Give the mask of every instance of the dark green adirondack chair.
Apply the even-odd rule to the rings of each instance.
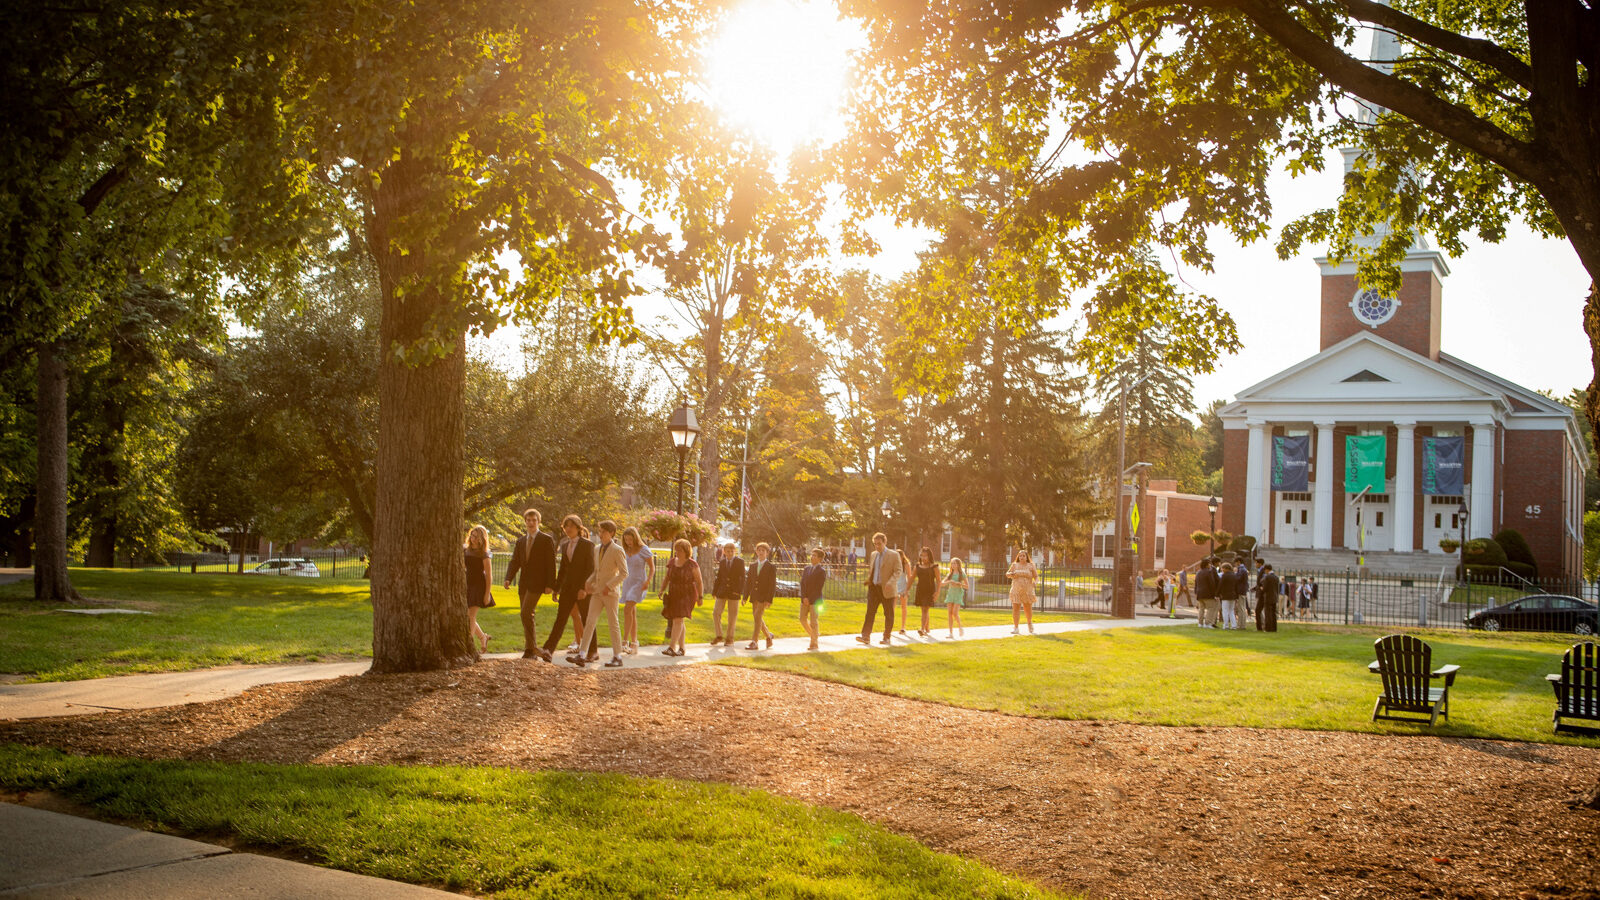
[[[1435,670],[1431,670],[1431,649],[1427,643],[1410,635],[1394,634],[1375,641],[1376,660],[1368,665],[1369,671],[1381,677],[1383,689],[1375,704],[1372,718],[1409,722],[1435,724],[1440,713],[1449,720],[1449,691],[1460,666],[1447,665]],[[1434,681],[1442,679],[1442,687],[1434,687]]]
[[[1555,692],[1556,704],[1553,724],[1555,733],[1600,734],[1600,649],[1595,642],[1581,642],[1570,647],[1563,656],[1561,673],[1546,675]],[[1564,718],[1598,723],[1594,725],[1579,725],[1567,723]]]

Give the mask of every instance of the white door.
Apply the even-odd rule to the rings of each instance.
[[[1359,516],[1362,530],[1365,534],[1364,550],[1369,551],[1390,551],[1393,546],[1392,513],[1391,505],[1386,498],[1381,502],[1361,502]],[[1355,507],[1347,506],[1345,518],[1345,547],[1354,550],[1364,546],[1357,541],[1357,513]]]
[[[1296,500],[1280,500],[1274,532],[1274,541],[1277,546],[1285,548],[1312,548],[1312,535],[1313,505],[1312,501]]]
[[[1441,555],[1445,552],[1439,547],[1439,540],[1447,538],[1458,541],[1461,536],[1461,524],[1459,515],[1460,497],[1449,497],[1445,503],[1435,503],[1431,501],[1439,498],[1425,497],[1429,501],[1424,512],[1422,534],[1423,538],[1422,551]]]

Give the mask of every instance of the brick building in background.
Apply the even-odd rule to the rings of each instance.
[[[1149,481],[1139,504],[1139,514],[1137,567],[1141,572],[1150,573],[1166,568],[1173,570],[1193,565],[1210,552],[1209,545],[1196,545],[1190,537],[1197,531],[1211,531],[1210,496],[1178,492],[1176,480],[1155,478]],[[1110,569],[1113,563],[1114,523],[1110,519],[1096,524],[1089,549],[1063,564],[1076,569]],[[1217,497],[1216,527],[1225,528],[1222,499]]]

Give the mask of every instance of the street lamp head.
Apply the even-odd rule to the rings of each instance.
[[[693,447],[698,437],[700,431],[694,411],[688,407],[686,403],[681,402],[679,408],[674,411],[669,419],[668,427],[674,446],[682,453]]]
[[[1219,499],[1214,495],[1209,497],[1207,503],[1208,511],[1214,515],[1219,507]]]
[[[1469,510],[1466,504],[1463,501],[1460,505],[1457,511],[1460,516],[1464,518],[1469,515]]]
[[[880,510],[884,518],[886,519],[890,517],[892,513],[892,508],[889,502],[885,500],[882,505]]]
[[[1125,478],[1138,472],[1143,469],[1153,468],[1153,464],[1149,462],[1136,462],[1123,471],[1123,477]]]

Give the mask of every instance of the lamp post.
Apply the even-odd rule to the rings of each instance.
[[[673,412],[669,419],[668,430],[678,455],[678,488],[676,513],[682,516],[683,494],[685,479],[684,471],[687,454],[696,442],[700,431],[694,411],[681,399],[679,408]]]
[[[1126,461],[1126,400],[1128,392],[1150,378],[1153,373],[1147,373],[1132,381],[1124,383],[1119,390],[1119,447],[1118,466],[1119,476],[1113,508],[1115,555],[1113,561],[1112,617],[1133,618],[1134,600],[1128,590],[1129,573],[1125,564],[1126,555],[1127,532],[1123,505],[1124,485],[1127,476]]]
[[[1219,503],[1218,499],[1214,494],[1208,498],[1207,505],[1210,517],[1210,533],[1209,537],[1210,549],[1210,556],[1215,556],[1215,518]]]
[[[1467,522],[1470,512],[1468,507],[1463,501],[1458,508],[1459,542],[1460,566],[1460,577],[1465,581],[1467,576],[1465,559]]]

